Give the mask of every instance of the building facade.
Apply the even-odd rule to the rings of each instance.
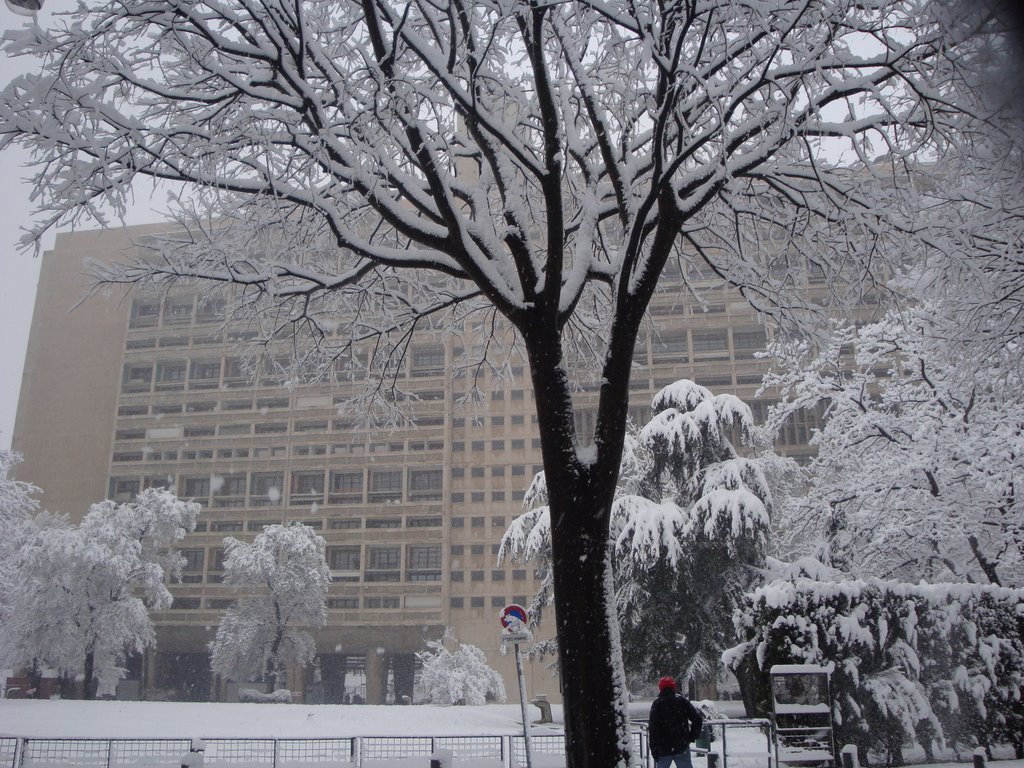
[[[159,226],[61,235],[43,260],[13,442],[24,458],[17,475],[42,487],[44,507],[77,518],[103,497],[127,502],[141,489],[160,485],[203,504],[200,527],[181,546],[187,563],[181,583],[172,584],[174,607],[156,616],[158,647],[133,667],[119,694],[201,700],[233,698],[235,685],[211,676],[207,651],[222,612],[235,595],[222,585],[224,537],[252,538],[267,524],[302,521],[324,536],[332,575],[327,626],[317,634],[318,660],[310,670],[290,670],[288,686],[309,702],[396,701],[413,696],[414,654],[450,626],[459,641],[478,645],[515,690],[514,662],[500,653],[498,612],[508,603],[528,604],[539,583],[528,564],[496,562],[499,543],[541,462],[532,393],[526,364],[513,358],[499,377],[484,371],[474,382],[484,398],[466,398],[469,381],[449,373],[457,337],[424,331],[412,344],[400,378],[415,425],[376,431],[342,408],[353,384],[345,379],[289,386],[276,371],[250,376],[238,351],[242,333],[223,328],[216,305],[187,290],[158,297],[101,291],[82,301],[90,286],[82,262],[117,258],[138,238],[160,232]],[[642,424],[654,392],[680,378],[691,378],[717,392],[735,392],[761,414],[769,403],[753,399],[766,365],[754,355],[765,348],[766,331],[744,300],[708,282],[700,306],[669,280],[651,308],[649,326],[637,345],[631,411]],[[558,682],[544,661],[527,664],[528,695],[558,696]],[[792,423],[782,441],[782,451],[805,455],[811,423]],[[596,386],[578,394],[580,430],[592,430]]]

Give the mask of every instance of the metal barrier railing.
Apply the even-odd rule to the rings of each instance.
[[[320,763],[338,768],[373,768],[373,763],[404,758],[423,758],[424,768],[428,765],[427,758],[438,749],[449,750],[458,763],[470,764],[474,761],[510,768],[526,765],[525,742],[522,736],[477,735],[436,737],[372,736],[344,738],[205,738],[204,762],[205,766],[253,766],[257,768],[294,768]],[[155,768],[176,768],[189,750],[191,739],[0,738],[0,768]],[[770,723],[766,720],[709,720],[716,732],[716,742],[711,751],[721,756],[719,768],[770,768]],[[530,737],[534,754],[552,756],[566,754],[563,734],[534,734]],[[641,766],[652,766],[646,727],[638,725],[632,732],[632,744]],[[767,735],[763,750],[749,748],[750,740],[736,739],[736,729],[760,729]]]

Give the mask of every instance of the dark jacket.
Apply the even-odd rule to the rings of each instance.
[[[686,698],[670,689],[663,690],[652,704],[649,719],[649,737],[650,751],[655,758],[682,753],[701,733],[703,724],[703,716]]]

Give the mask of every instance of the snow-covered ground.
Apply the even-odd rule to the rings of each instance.
[[[43,738],[146,738],[187,739],[191,738],[310,739],[401,736],[406,737],[485,736],[512,737],[522,734],[518,705],[492,705],[477,707],[401,706],[328,706],[99,701],[95,702],[66,701],[0,700],[0,737]],[[757,727],[729,730],[728,768],[769,768],[768,745]],[[427,768],[427,756],[362,760],[366,768]],[[86,758],[69,762],[58,759],[25,761],[25,768],[78,765],[105,765],[105,759]],[[545,736],[553,740],[561,734],[561,707],[553,707],[556,724],[534,725],[531,732],[542,742]],[[279,767],[300,768],[353,765],[352,761],[329,761],[319,760],[278,760]],[[501,768],[503,760],[496,756],[455,760],[458,768]],[[561,768],[565,758],[535,749],[534,768]],[[179,764],[176,758],[169,761],[165,758],[137,760],[133,765],[167,767]],[[261,760],[235,761],[231,768],[267,768],[271,763]],[[632,715],[645,717],[649,704],[631,704]],[[1024,768],[1024,761],[1005,760],[998,763],[999,768]],[[962,768],[970,758],[965,755],[965,762],[941,763],[933,768]],[[540,711],[531,706],[531,719],[539,719]],[[705,761],[697,758],[694,768],[704,768]],[[715,749],[721,750],[721,741],[715,741]]]

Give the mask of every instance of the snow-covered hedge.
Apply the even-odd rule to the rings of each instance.
[[[268,693],[257,691],[253,689],[241,689],[238,693],[240,703],[292,703],[292,691],[285,689],[281,689]]]
[[[929,755],[937,743],[956,747],[1012,743],[1020,757],[1024,746],[1024,590],[964,584],[908,584],[878,580],[820,581],[797,574],[762,586],[747,596],[745,606],[734,615],[740,643],[723,656],[738,675],[750,675],[760,710],[771,711],[768,672],[773,664],[785,663],[836,663],[832,683],[833,709],[838,744],[855,743],[865,759],[869,748],[879,752],[892,764],[902,763],[902,747],[907,742],[920,744]]]

